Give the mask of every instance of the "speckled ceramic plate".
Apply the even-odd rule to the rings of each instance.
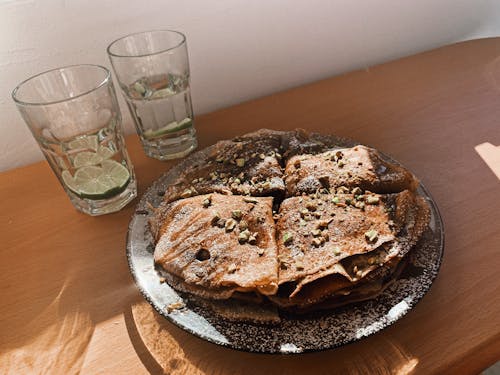
[[[417,245],[410,253],[409,263],[397,280],[375,299],[345,306],[331,311],[297,317],[283,316],[279,325],[262,325],[227,321],[201,305],[175,291],[166,283],[161,283],[153,264],[153,255],[154,247],[147,223],[152,213],[149,209],[149,203],[156,207],[161,201],[164,190],[178,172],[184,168],[184,163],[205,157],[207,150],[201,150],[180,163],[157,180],[142,197],[130,222],[127,243],[127,256],[131,272],[139,289],[149,303],[163,316],[181,328],[205,340],[224,346],[240,350],[264,353],[299,353],[329,349],[350,343],[375,333],[392,324],[403,316],[425,295],[437,275],[441,262],[444,244],[443,225],[436,205],[424,187],[419,186],[419,193],[429,201],[431,216],[429,227]],[[169,312],[167,306],[182,300],[186,302],[187,307]]]

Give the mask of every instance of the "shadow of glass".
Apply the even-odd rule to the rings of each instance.
[[[125,319],[129,336],[140,359],[151,374],[260,374],[302,374],[306,373],[323,374],[395,374],[400,375],[411,374],[418,365],[418,359],[409,354],[397,343],[379,334],[353,344],[333,350],[297,355],[274,355],[247,353],[225,348],[202,340],[180,329],[164,319],[145,301],[132,306],[125,314]]]
[[[56,298],[42,311],[33,319],[17,330],[18,339],[11,342],[11,347],[0,354],[0,374],[23,374],[27,373],[48,374],[58,373],[65,374],[79,373],[95,327],[88,312],[76,309],[70,312],[61,312],[61,301],[66,292],[66,282]]]
[[[73,265],[64,270],[58,277],[50,280],[53,286],[60,282],[61,286],[54,291],[50,290],[54,294],[51,301],[47,303],[48,295],[37,299],[38,293],[33,293],[33,304],[24,305],[18,304],[18,312],[14,318],[10,317],[5,318],[9,323],[0,326],[0,374],[23,374],[27,373],[46,374],[68,374],[79,373],[96,326],[100,322],[105,320],[112,314],[116,315],[120,314],[141,298],[130,278],[125,272],[120,272],[118,277],[114,275],[104,275],[109,284],[100,284],[105,287],[97,288],[98,280],[96,273],[100,272],[89,265],[96,264],[89,261],[87,269]],[[28,288],[36,281],[31,275],[30,282],[21,286]],[[47,284],[38,288],[46,290]],[[116,257],[122,255],[117,252]]]
[[[3,307],[0,328],[0,361],[3,367],[7,353],[15,352],[20,355],[22,349],[26,358],[37,352],[35,348],[48,352],[55,350],[47,358],[56,356],[55,346],[66,337],[59,339],[53,338],[54,332],[67,333],[73,325],[79,340],[98,323],[120,314],[141,298],[129,274],[127,262],[124,256],[125,240],[123,233],[133,210],[132,206],[120,212],[103,217],[95,218],[69,211],[65,211],[49,220],[41,222],[39,230],[40,234],[23,242],[15,241],[8,243],[0,258],[0,273],[4,275],[2,297]],[[65,235],[73,225],[79,229],[77,242],[70,236]],[[20,207],[21,212],[20,217],[30,217],[29,210],[34,208]],[[91,246],[97,233],[102,233],[98,239],[100,246]],[[99,231],[100,226],[110,228],[108,232]],[[123,237],[123,241],[116,241],[117,234]],[[11,231],[21,231],[12,225]]]

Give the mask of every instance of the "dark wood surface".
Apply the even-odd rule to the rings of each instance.
[[[93,218],[75,211],[46,163],[42,162],[0,174],[0,232],[2,240],[0,251],[0,373],[30,373],[137,374],[144,373],[271,374],[376,373],[475,374],[500,358],[500,181],[473,148],[485,142],[500,146],[500,42],[499,38],[472,41],[453,45],[360,71],[329,79],[197,117],[196,122],[201,147],[262,127],[287,130],[298,127],[350,137],[371,145],[399,160],[418,176],[434,196],[444,219],[446,241],[444,261],[439,275],[429,293],[406,317],[380,333],[340,349],[291,357],[250,354],[224,349],[191,336],[159,317],[143,300],[132,281],[124,255],[127,227],[134,204],[115,214]],[[138,178],[140,195],[157,178],[172,165],[147,158],[141,150],[136,136],[128,136],[127,143]]]

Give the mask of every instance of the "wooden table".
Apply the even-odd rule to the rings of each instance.
[[[2,242],[0,253],[0,373],[38,373],[126,374],[157,373],[257,374],[390,373],[476,373],[500,358],[500,218],[500,181],[475,150],[475,146],[486,142],[500,146],[500,38],[461,43],[298,88],[198,117],[197,124],[201,146],[262,127],[277,129],[303,128],[350,137],[374,146],[396,158],[417,174],[432,193],[443,215],[446,237],[445,258],[439,275],[429,293],[408,315],[389,328],[357,343],[335,350],[295,356],[275,356],[244,353],[222,348],[189,335],[161,318],[145,303],[132,281],[124,254],[127,226],[134,209],[133,204],[118,213],[96,218],[75,212],[45,161],[0,174],[0,227]],[[147,158],[141,150],[136,136],[129,136],[127,142],[137,173],[140,193],[173,164]]]

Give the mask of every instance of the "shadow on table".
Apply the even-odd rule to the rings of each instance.
[[[0,352],[0,373],[5,374],[34,373],[46,374],[55,373],[79,373],[95,327],[88,312],[77,308],[72,310],[61,312],[61,306],[65,297],[68,283],[66,282],[52,302],[30,320],[26,321],[25,325],[18,328],[19,338],[11,338],[11,347],[2,348]]]
[[[68,202],[68,210],[52,216],[50,220],[41,221],[38,234],[26,236],[13,221],[7,229],[15,234],[12,238],[18,238],[22,235],[29,237],[27,241],[13,241],[6,243],[0,254],[0,274],[2,274],[0,328],[0,374],[53,374],[71,374],[80,372],[97,325],[121,314],[141,297],[132,281],[123,252],[125,239],[123,235],[133,207],[108,216],[96,218],[76,213]],[[28,204],[20,216],[36,220],[30,217],[30,210],[41,211]],[[106,232],[99,232],[98,227],[111,228]],[[90,246],[97,239],[101,246]],[[116,240],[118,235],[124,238],[121,242]],[[93,240],[95,233],[100,233],[99,237]],[[63,235],[72,230],[71,235]]]
[[[400,346],[379,335],[338,349],[299,355],[272,355],[248,353],[225,348],[202,340],[180,329],[167,321],[145,302],[139,302],[124,314],[128,332],[134,347],[143,364],[151,374],[234,374],[302,374],[306,373],[323,374],[341,373],[346,374],[385,374],[389,373],[401,375],[412,373],[418,363],[418,359],[405,352]]]

